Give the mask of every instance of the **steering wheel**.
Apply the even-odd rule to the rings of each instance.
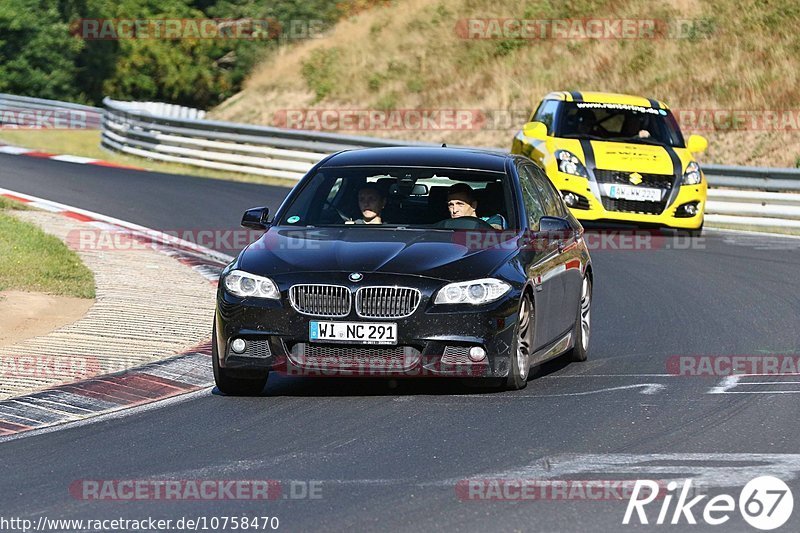
[[[336,212],[342,220],[344,222],[352,222],[353,219],[344,214],[342,211],[335,206],[328,200],[326,200],[323,204],[328,206]]]
[[[467,230],[490,229],[495,229],[492,225],[478,217],[468,216],[461,216],[463,217],[445,219],[436,223],[433,227],[445,229]]]

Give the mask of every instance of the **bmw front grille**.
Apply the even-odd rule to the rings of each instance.
[[[383,287],[360,287],[356,293],[356,312],[360,317],[369,318],[401,318],[409,316],[414,313],[421,300],[421,293],[417,289],[401,287]]]
[[[360,288],[356,291],[355,300],[355,309],[358,316],[364,318],[380,318],[387,319],[408,317],[415,312],[421,301],[421,292],[417,289],[405,287],[373,286]],[[349,288],[337,285],[306,284],[292,286],[289,291],[290,301],[293,308],[303,314],[322,317],[341,318],[349,315],[351,308],[352,294]]]
[[[309,284],[307,285],[295,285],[290,288],[290,301],[295,310],[303,314],[325,317],[345,317],[350,313],[351,303],[351,292],[346,286]]]

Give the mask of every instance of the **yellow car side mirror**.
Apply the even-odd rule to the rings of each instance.
[[[706,138],[699,135],[693,134],[688,137],[687,143],[687,148],[689,152],[694,153],[700,153],[705,151],[708,146],[708,142]]]
[[[546,140],[547,136],[547,126],[541,122],[535,121],[524,124],[522,131],[524,136],[538,140]]]

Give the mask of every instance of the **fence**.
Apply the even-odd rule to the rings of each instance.
[[[295,180],[299,179],[317,162],[330,153],[340,150],[365,147],[408,146],[437,146],[429,143],[276,128],[207,120],[203,111],[160,103],[119,102],[106,97],[103,109],[60,102],[0,94],[0,117],[6,108],[38,110],[66,109],[101,115],[102,145],[111,150],[151,159],[219,170]],[[715,165],[702,165],[710,187],[705,219],[708,226],[727,225],[735,227],[785,228],[800,229],[800,169],[763,168]]]

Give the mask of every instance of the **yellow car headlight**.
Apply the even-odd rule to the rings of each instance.
[[[579,160],[577,156],[566,150],[557,150],[554,155],[558,163],[558,170],[563,173],[588,178],[588,173],[583,163]]]
[[[699,184],[702,180],[702,178],[699,165],[693,161],[688,164],[686,169],[683,175],[682,182],[683,185],[695,185]]]

